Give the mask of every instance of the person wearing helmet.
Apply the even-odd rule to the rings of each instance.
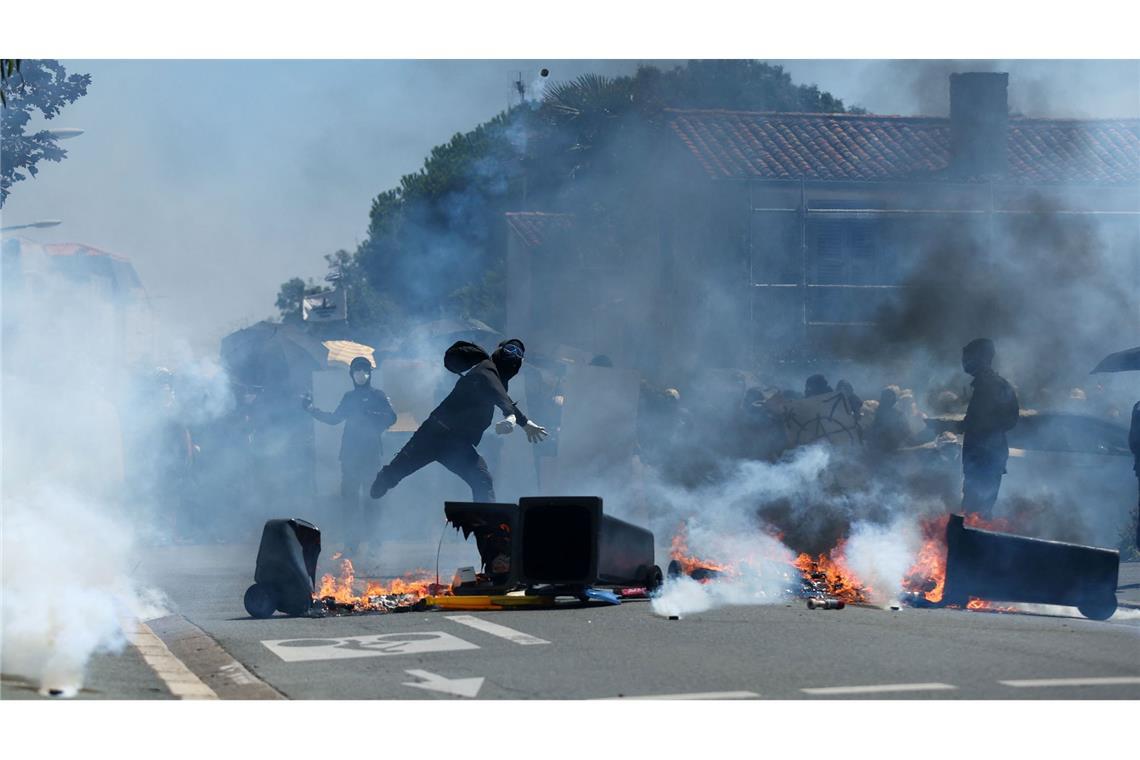
[[[344,424],[339,457],[341,468],[341,491],[343,528],[349,537],[348,548],[353,548],[361,533],[362,524],[361,490],[367,485],[382,457],[381,436],[397,419],[388,396],[381,390],[371,386],[372,365],[369,359],[359,356],[352,359],[349,370],[354,389],[346,392],[333,412],[325,412],[313,406],[311,395],[305,394],[302,398],[302,407],[318,421],[331,425]]]
[[[1005,433],[1016,425],[1019,415],[1019,402],[1011,385],[991,368],[996,353],[993,341],[978,337],[962,349],[962,366],[964,371],[974,377],[971,386],[973,390],[964,420],[959,424],[958,431],[963,434],[962,462],[964,467],[962,511],[979,513],[984,517],[991,517],[1007,462],[1009,449]]]
[[[499,408],[505,417],[496,424],[496,433],[506,434],[521,426],[531,442],[539,442],[547,436],[546,430],[527,418],[506,393],[509,382],[521,369],[526,348],[520,339],[502,341],[491,355],[476,345],[462,341],[452,346],[445,355],[445,366],[450,370],[462,374],[452,390],[428,417],[392,461],[378,472],[370,492],[373,499],[380,498],[403,479],[432,462],[437,462],[463,479],[471,489],[474,502],[494,502],[493,481],[485,461],[476,450],[484,431],[491,425],[495,407]]]

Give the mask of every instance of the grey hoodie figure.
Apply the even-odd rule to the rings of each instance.
[[[532,443],[542,441],[548,435],[544,428],[527,419],[507,394],[507,385],[521,368],[525,350],[520,339],[502,341],[491,356],[474,344],[459,341],[445,353],[445,367],[462,375],[451,391],[416,431],[408,442],[376,476],[370,491],[372,498],[379,499],[403,479],[432,462],[437,462],[464,480],[471,490],[475,502],[493,502],[495,497],[492,478],[485,461],[476,450],[484,431],[491,424],[495,407],[502,411],[505,418],[496,424],[496,433],[506,434],[521,425]]]
[[[367,485],[382,457],[381,437],[384,431],[394,423],[397,417],[387,396],[382,390],[371,387],[372,364],[365,356],[352,359],[349,370],[354,388],[344,394],[334,412],[326,412],[312,406],[312,398],[307,394],[302,397],[302,407],[318,421],[329,425],[344,424],[339,457],[341,466],[341,491],[343,527],[348,537],[347,548],[354,548],[361,533],[363,513],[361,502],[361,491]]]

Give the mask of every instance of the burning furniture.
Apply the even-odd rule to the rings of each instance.
[[[1102,620],[1110,618],[1117,608],[1116,592],[1119,570],[1119,552],[1112,550],[1031,538],[967,527],[963,515],[951,515],[946,528],[946,578],[942,605],[966,606],[971,597],[987,600],[1074,606],[1089,619]]]
[[[303,519],[270,519],[264,526],[256,563],[254,583],[244,594],[244,607],[253,618],[267,618],[279,610],[289,615],[301,616],[309,613],[312,603],[317,561],[321,549],[320,529]]]

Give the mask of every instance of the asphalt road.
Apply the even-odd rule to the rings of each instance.
[[[175,610],[209,635],[252,674],[286,697],[297,699],[425,699],[475,695],[482,699],[589,699],[683,695],[784,699],[855,698],[1022,699],[1140,699],[1140,604],[1122,608],[1110,622],[1095,622],[1070,614],[989,613],[948,610],[849,608],[836,611],[809,610],[800,602],[776,605],[723,607],[673,621],[654,614],[648,601],[627,602],[618,607],[484,612],[429,612],[314,619],[248,619],[240,597],[251,581],[254,547],[172,547],[149,552],[141,572],[167,593]],[[360,570],[392,575],[417,563],[412,558],[434,557],[436,546],[406,544],[381,547],[384,561]],[[1140,601],[1140,563],[1122,564],[1120,599]],[[462,562],[464,547],[451,544],[440,569]]]
[[[138,572],[167,594],[174,617],[149,624],[179,658],[223,698],[362,699],[595,699],[645,697],[800,699],[1140,699],[1140,563],[1122,563],[1119,597],[1124,605],[1110,622],[1094,622],[1059,608],[1043,614],[851,607],[838,611],[807,610],[802,602],[761,606],[728,606],[670,621],[654,614],[648,601],[629,601],[617,607],[481,612],[436,611],[313,619],[285,618],[249,619],[240,600],[251,579],[256,548],[251,546],[159,547],[146,552]],[[83,698],[160,698],[176,696],[131,647],[120,655],[95,657]],[[384,561],[359,569],[374,575],[395,574],[435,555],[435,545],[403,544],[382,546]],[[446,546],[440,569],[466,563],[465,546]],[[2,698],[36,696],[16,683],[4,682]]]

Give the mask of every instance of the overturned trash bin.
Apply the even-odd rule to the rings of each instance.
[[[457,595],[490,594],[501,594],[519,585],[519,568],[516,559],[520,554],[519,505],[512,503],[448,502],[444,503],[447,522],[462,532],[465,540],[474,533],[485,579],[483,582],[474,581],[453,585],[452,592]]]
[[[321,548],[320,531],[316,526],[302,519],[270,519],[264,526],[256,562],[254,584],[247,589],[244,598],[245,609],[253,618],[268,618],[278,610],[288,615],[303,616],[309,613],[312,603],[317,562]]]
[[[1031,538],[966,527],[963,515],[950,515],[946,531],[947,557],[943,604],[965,606],[971,597],[992,601],[1016,602],[1073,606],[1090,619],[1103,620],[1112,616],[1117,607],[1116,592],[1119,570],[1119,552],[1112,550]]]
[[[654,564],[654,540],[651,531],[604,514],[600,497],[526,497],[519,500],[521,539],[519,543],[521,558],[520,580],[527,584],[547,584],[555,586],[643,586],[652,590],[662,585],[661,569]]]

